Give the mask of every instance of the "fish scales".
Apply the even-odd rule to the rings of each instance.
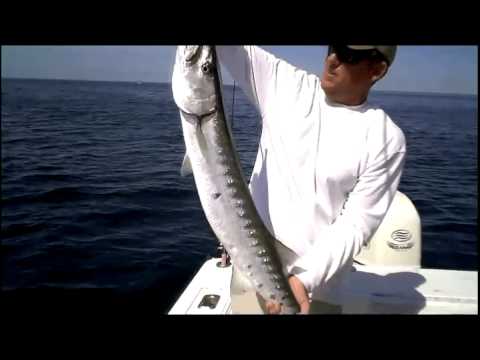
[[[238,270],[247,277],[257,292],[265,299],[272,300],[282,304],[282,313],[291,314],[298,313],[299,309],[286,279],[274,244],[275,240],[263,223],[256,209],[243,174],[229,124],[225,114],[221,86],[221,75],[214,46],[178,46],[172,78],[172,89],[175,102],[179,109],[186,150],[186,156],[182,170],[190,168],[193,173],[201,204],[209,224],[219,240],[225,247]]]

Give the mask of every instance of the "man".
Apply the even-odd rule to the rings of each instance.
[[[385,76],[395,57],[396,46],[354,45],[329,46],[321,78],[295,67],[258,47],[222,46],[217,47],[219,59],[258,110],[262,119],[262,132],[257,156],[249,186],[254,202],[263,221],[278,241],[277,247],[291,287],[303,313],[341,313],[341,284],[350,270],[354,258],[374,234],[384,217],[394,197],[401,177],[406,153],[406,144],[404,134],[383,110],[369,104],[367,100],[371,87]],[[255,309],[272,314],[280,312],[280,305],[260,298]],[[235,313],[235,296],[239,287],[243,287],[243,292],[253,291],[242,285],[241,275],[235,270],[232,282],[232,305]],[[236,312],[258,311],[251,308]]]

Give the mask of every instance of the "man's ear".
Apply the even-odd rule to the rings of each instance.
[[[384,77],[387,72],[388,68],[388,64],[384,61],[380,61],[382,62],[376,62],[372,64],[371,71],[371,75],[370,75],[372,83],[374,83]]]

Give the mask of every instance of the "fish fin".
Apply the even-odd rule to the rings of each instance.
[[[191,165],[190,158],[189,160],[188,154],[185,154],[182,164],[180,172],[181,176],[186,176],[192,174],[193,172]]]

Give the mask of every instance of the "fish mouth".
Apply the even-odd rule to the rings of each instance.
[[[192,64],[196,62],[201,54],[202,46],[195,45],[195,46],[190,45],[188,46],[183,46],[183,54],[184,60],[188,63]]]
[[[206,98],[199,98],[195,99],[191,98],[185,99],[177,102],[177,106],[180,111],[184,114],[200,118],[210,115],[216,112],[218,108],[216,100],[216,96],[214,94]]]
[[[206,46],[196,45],[188,45],[186,46],[179,46],[178,52],[183,61],[186,66],[192,66],[198,63],[201,58],[207,59],[207,63],[209,63],[208,59],[211,59],[212,53],[212,46],[209,46],[206,50],[206,54],[202,54]],[[201,65],[204,66],[205,64]]]
[[[213,108],[200,113],[196,112],[190,112],[186,110],[179,107],[179,110],[185,115],[195,118],[198,123],[200,124],[203,119],[217,113],[217,106],[213,107]]]

